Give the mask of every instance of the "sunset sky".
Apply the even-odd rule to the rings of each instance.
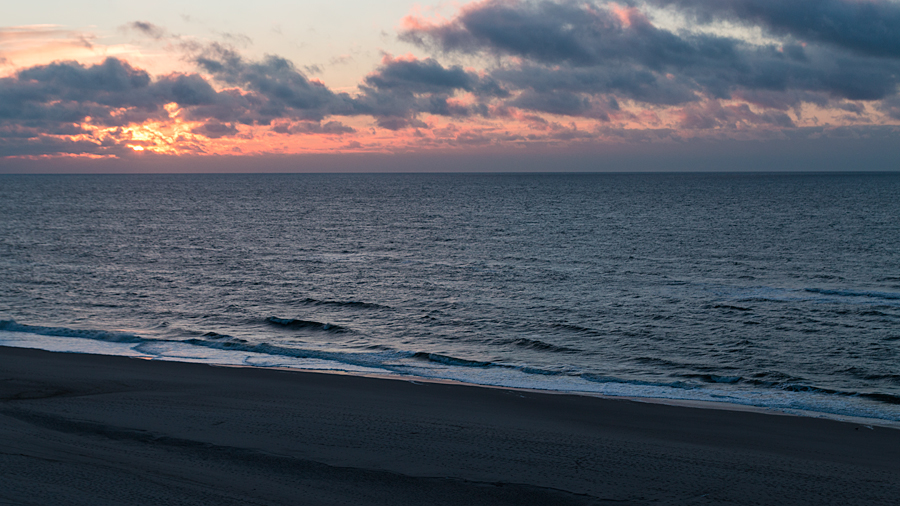
[[[900,2],[889,0],[672,0],[596,2],[487,0],[476,2],[211,0],[146,2],[34,0],[4,4],[0,30],[0,172],[122,171],[612,170],[899,170],[900,162]]]

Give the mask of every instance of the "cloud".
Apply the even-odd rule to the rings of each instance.
[[[13,77],[0,79],[0,124],[24,122],[51,127],[55,123],[68,123],[81,122],[89,117],[93,123],[108,126],[144,121],[156,115],[160,110],[160,102],[167,103],[152,86],[149,74],[111,57],[101,64],[86,67],[75,62],[60,62],[24,69]]]
[[[327,117],[370,115],[379,127],[389,130],[428,127],[417,116],[424,113],[452,116],[466,116],[486,109],[478,104],[464,104],[452,98],[457,91],[495,95],[503,92],[490,81],[459,67],[443,67],[434,60],[394,59],[389,57],[368,78],[357,97],[335,92],[318,80],[310,79],[286,59],[270,55],[259,61],[247,60],[231,49],[216,43],[196,50],[195,63],[210,77],[195,73],[176,73],[154,76],[117,58],[108,58],[100,64],[84,65],[73,61],[52,63],[23,69],[13,76],[0,79],[0,129],[7,138],[3,155],[24,154],[74,146],[79,153],[88,152],[87,145],[95,145],[95,152],[111,152],[101,144],[134,144],[134,136],[127,138],[113,135],[110,129],[155,123],[173,128],[177,121],[188,122],[186,127],[169,135],[166,142],[174,143],[191,141],[186,134],[212,139],[240,136],[243,127],[269,126],[271,132],[287,135],[315,135],[338,136],[357,133],[353,127]],[[67,136],[70,142],[49,143],[35,139]],[[145,132],[143,136],[165,137],[157,132]],[[159,34],[153,27],[141,27]]]
[[[715,20],[726,20],[764,28],[772,34],[849,49],[861,54],[881,57],[900,58],[900,3],[889,0],[757,0],[650,0],[656,5],[676,7],[681,13],[689,15],[697,22],[706,23]]]
[[[376,119],[376,124],[380,127],[385,129],[394,131],[403,130],[409,128],[428,128],[427,124],[415,118],[407,118],[395,116],[378,116]]]
[[[591,100],[583,95],[573,93],[561,92],[549,94],[535,92],[530,90],[523,93],[513,100],[509,102],[509,105],[522,109],[559,115],[578,116],[585,116],[595,109]],[[608,120],[608,116],[604,114],[602,118]]]
[[[127,24],[124,28],[133,30],[153,39],[161,39],[169,35],[165,29],[151,23],[143,21],[135,21]]]
[[[763,29],[768,39],[742,39],[739,31],[656,27],[641,0],[603,1],[487,0],[465,5],[450,19],[404,18],[399,37],[431,53],[427,57],[385,55],[351,93],[338,92],[312,76],[324,71],[320,65],[298,65],[275,54],[252,60],[231,45],[171,35],[166,29],[140,20],[126,28],[166,44],[194,68],[154,75],[118,57],[92,65],[69,60],[30,66],[0,80],[0,156],[64,153],[123,156],[133,155],[128,146],[168,152],[284,151],[297,146],[319,150],[338,149],[356,142],[367,150],[431,149],[443,146],[564,145],[610,142],[677,142],[685,138],[772,139],[814,125],[889,125],[900,120],[900,60],[890,47],[899,27],[884,2],[824,0],[805,17],[775,1],[647,0],[701,24],[725,21]],[[0,31],[0,40],[21,40],[57,27]],[[840,9],[849,9],[848,19],[834,20]],[[877,24],[869,17],[875,11],[886,14]],[[346,63],[350,57],[330,61],[331,65]],[[875,49],[872,36],[884,44]],[[861,34],[867,21],[871,34]]]
[[[241,125],[268,125],[275,119],[297,120],[282,133],[339,135],[354,132],[352,128],[335,121],[320,123],[321,118],[336,114],[356,114],[354,102],[347,94],[335,94],[322,84],[305,78],[286,60],[270,57],[261,62],[247,62],[233,55],[226,55],[222,60],[205,59],[201,62],[214,76],[237,87],[216,90],[211,82],[198,74],[174,73],[155,77],[116,58],[108,58],[100,64],[86,65],[69,61],[36,66],[21,70],[13,76],[0,79],[0,135],[6,138],[0,156],[46,154],[57,148],[67,153],[109,153],[115,151],[102,143],[125,144],[133,139],[116,137],[110,130],[153,122],[171,124],[175,110],[179,120],[194,123],[189,133],[215,139],[238,135]],[[50,142],[54,136],[58,142]]]
[[[293,63],[281,57],[269,55],[261,61],[247,61],[234,51],[214,43],[195,59],[200,68],[212,75],[215,79],[225,84],[239,88],[254,95],[247,103],[254,107],[247,107],[238,121],[247,124],[268,124],[276,118],[291,118],[318,121],[329,115],[346,115],[354,113],[354,102],[347,93],[335,93],[320,82],[309,79],[295,67]]]
[[[323,71],[323,67],[317,64],[309,64],[311,65],[307,65],[303,66],[303,70],[308,74],[321,74]]]
[[[900,121],[900,96],[895,96],[891,98],[882,102],[879,106],[881,110],[892,118]]]
[[[415,117],[422,113],[453,117],[463,117],[477,114],[486,115],[489,111],[484,103],[498,97],[505,97],[510,94],[491,78],[482,76],[473,71],[467,70],[458,65],[444,66],[432,58],[419,59],[412,56],[396,57],[385,55],[379,67],[367,76],[360,88],[362,93],[353,101],[356,113],[374,116],[379,127],[393,130],[427,126]],[[454,98],[459,93],[469,93],[474,101],[469,104]]]
[[[756,106],[782,108],[809,99],[818,104],[832,100],[879,100],[895,95],[900,81],[900,61],[883,57],[894,55],[891,49],[880,50],[854,34],[873,27],[889,49],[894,38],[900,39],[900,17],[893,16],[898,4],[887,6],[877,2],[855,2],[849,8],[836,0],[821,2],[834,8],[815,10],[810,26],[847,7],[857,25],[842,24],[834,29],[844,35],[815,38],[830,43],[802,45],[789,38],[781,44],[757,44],[731,37],[706,33],[674,32],[656,27],[636,6],[623,7],[613,3],[489,0],[464,6],[456,16],[448,20],[431,21],[415,17],[406,18],[399,38],[434,51],[505,59],[486,73],[501,88],[520,94],[508,102],[512,106],[534,111],[577,116],[597,113],[591,105],[600,97],[610,96],[655,106],[672,106],[708,99],[737,99],[752,96],[773,98],[780,94],[780,101],[756,100]],[[678,0],[659,0],[663,4],[720,17],[727,16],[775,29],[766,19],[743,14],[750,5],[765,5],[777,12],[777,6],[794,4],[771,0],[725,2]],[[887,17],[875,23],[872,13],[884,13]],[[802,11],[792,6],[784,8],[793,13]]]
[[[236,46],[245,48],[250,46],[253,44],[253,40],[248,36],[244,34],[240,33],[223,32],[219,34],[222,38],[224,40],[228,43]]]
[[[221,123],[217,121],[211,121],[193,129],[192,128],[192,133],[200,134],[212,139],[217,139],[222,137],[235,135],[238,131],[237,127],[233,124],[227,123]]]
[[[3,156],[49,153],[56,147],[63,150],[73,147],[75,153],[128,153],[113,147],[138,144],[136,138],[152,145],[151,138],[174,144],[197,143],[192,135],[214,140],[240,136],[244,127],[268,126],[275,134],[340,136],[357,133],[353,127],[327,117],[370,115],[379,127],[389,130],[428,127],[417,116],[423,113],[463,117],[486,109],[478,104],[464,104],[452,98],[457,91],[497,95],[503,92],[489,80],[456,66],[444,67],[433,60],[395,59],[387,56],[383,65],[370,74],[357,97],[335,92],[318,80],[310,79],[288,60],[272,55],[258,61],[247,60],[230,48],[214,44],[194,47],[194,61],[207,77],[197,73],[173,73],[156,76],[114,57],[92,66],[68,61],[30,67],[0,81],[0,133],[5,138]],[[137,136],[132,130],[150,122],[157,125]],[[158,128],[170,128],[170,134],[159,133]],[[161,34],[152,26],[141,27]],[[122,127],[133,133],[124,136]],[[177,127],[178,122],[186,122],[184,127]]]
[[[529,90],[546,95],[579,93],[588,95],[609,94],[649,104],[660,105],[676,105],[699,100],[698,94],[701,90],[700,86],[691,79],[684,76],[665,76],[651,70],[634,65],[622,65],[577,67],[544,65],[527,62],[518,65],[502,67],[491,71],[491,76],[499,83],[513,90]]]
[[[634,61],[653,68],[669,63],[697,58],[703,50],[725,52],[730,51],[730,47],[710,47],[709,43],[694,44],[669,32],[654,28],[640,12],[632,8],[617,12],[597,4],[547,1],[528,2],[489,0],[464,7],[457,17],[444,23],[430,23],[406,17],[405,28],[399,35],[402,40],[448,52],[475,54],[486,52],[498,55],[514,55],[530,61],[556,65],[562,63],[576,66],[610,64],[619,61]]]
[[[457,89],[472,91],[477,86],[479,79],[474,73],[468,72],[458,65],[446,68],[432,58],[420,60],[413,57],[395,58],[386,54],[379,70],[367,76],[364,82],[373,87],[382,90],[401,90],[412,93],[450,93]]]
[[[329,65],[342,65],[351,63],[354,59],[352,55],[344,54],[342,55],[336,56],[329,59]]]
[[[122,149],[111,149],[98,143],[82,140],[74,140],[63,138],[43,136],[23,140],[0,137],[0,156],[40,156],[64,154],[71,155],[113,155],[122,153]]]
[[[27,25],[29,26],[0,27],[0,53],[4,64],[21,68],[54,60],[67,59],[82,59],[97,60],[99,52],[105,49],[96,47],[94,42],[97,38],[94,34],[64,29],[56,25]]]
[[[272,130],[278,133],[291,135],[295,134],[314,135],[342,135],[356,133],[355,129],[337,121],[329,121],[324,123],[309,121],[302,121],[300,122],[283,122],[273,125]]]
[[[772,125],[785,128],[795,127],[793,120],[785,113],[778,111],[767,111],[760,113],[753,112],[747,104],[729,105],[724,106],[717,101],[711,101],[701,106],[691,105],[678,112],[680,119],[680,126],[689,129],[739,128],[746,126],[765,125]]]

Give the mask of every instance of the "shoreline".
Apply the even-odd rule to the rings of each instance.
[[[218,367],[202,364],[0,347],[0,465],[6,470],[0,478],[0,502],[90,504],[248,504],[548,504],[642,504],[666,502],[698,504],[891,504],[900,493],[900,472],[895,463],[900,451],[900,432],[880,427],[809,417],[667,405],[633,400],[432,382],[249,367]]]
[[[723,401],[712,401],[654,397],[629,396],[623,395],[619,396],[586,391],[541,389],[476,383],[458,380],[426,377],[408,374],[388,373],[383,374],[321,369],[307,369],[287,367],[272,367],[244,365],[201,363],[213,367],[245,369],[261,369],[318,374],[328,374],[387,380],[450,385],[505,390],[550,395],[569,395],[610,400],[621,400],[642,403],[690,408],[754,413],[777,416],[785,416],[805,418],[822,419],[851,424],[876,426],[900,431],[900,421],[829,413],[801,409],[789,410]],[[148,357],[128,357],[140,360],[160,361],[160,358]],[[199,364],[202,362],[185,362]],[[176,360],[162,360],[176,362]]]
[[[201,360],[181,359],[148,355],[140,355],[138,351],[128,355],[121,355],[22,346],[17,346],[11,343],[2,343],[0,347],[41,350],[53,353],[64,353],[122,357],[142,360],[201,364],[218,367],[278,370],[354,376],[404,381],[456,385],[557,395],[572,395],[614,400],[625,400],[655,404],[718,410],[761,413],[782,416],[795,416],[808,418],[825,419],[848,423],[875,426],[900,430],[900,420],[842,414],[798,408],[784,408],[763,406],[747,403],[664,397],[625,395],[616,395],[580,390],[561,390],[511,386],[472,382],[455,379],[439,378],[410,374],[394,373],[387,371],[383,373],[358,371],[348,371],[337,369],[321,369],[284,366],[263,366],[209,362]]]

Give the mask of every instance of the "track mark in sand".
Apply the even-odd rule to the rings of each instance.
[[[411,500],[426,490],[431,497],[449,497],[490,498],[493,504],[531,504],[582,505],[612,503],[619,504],[636,504],[628,500],[602,498],[560,489],[517,483],[480,481],[444,476],[414,476],[381,469],[335,466],[291,456],[271,453],[255,449],[221,445],[188,439],[173,437],[138,429],[133,429],[45,414],[17,408],[0,409],[0,413],[42,429],[75,435],[146,445],[154,451],[160,451],[177,460],[192,461],[217,461],[266,476],[285,475],[292,477],[298,487],[313,490],[326,490],[331,487],[373,488],[386,498],[409,495]]]

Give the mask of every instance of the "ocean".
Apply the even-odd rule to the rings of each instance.
[[[810,415],[851,416],[900,422],[900,174],[659,174],[330,174],[186,175],[2,175],[0,184],[0,345],[255,367],[279,367],[452,380],[475,384],[621,396],[720,402]]]

